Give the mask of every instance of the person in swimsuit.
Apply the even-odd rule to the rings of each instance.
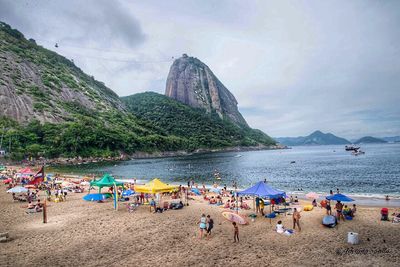
[[[206,230],[206,228],[207,224],[206,226],[207,221],[206,216],[207,215],[203,214],[202,215],[199,222],[198,221],[200,229],[199,235],[199,239],[202,239],[204,230]]]
[[[343,210],[343,204],[339,201],[338,200],[335,206],[336,210],[336,216],[338,221],[340,221],[340,218],[342,218],[344,222],[345,220],[342,210]]]
[[[234,242],[236,242],[236,239],[238,243],[239,241],[239,229],[236,223],[237,222],[233,222],[232,224],[234,227]]]
[[[207,224],[208,222],[207,234],[208,238],[211,234],[211,230],[213,229],[213,223],[214,225],[213,219],[209,216],[211,215],[207,215]]]
[[[299,222],[301,216],[299,212],[298,212],[296,208],[294,208],[293,217],[293,228],[294,230],[297,224],[299,231],[301,231],[301,228]]]

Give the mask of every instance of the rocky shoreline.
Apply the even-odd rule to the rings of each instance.
[[[69,165],[84,164],[106,162],[113,162],[124,161],[134,159],[164,158],[171,157],[187,156],[191,155],[211,153],[239,152],[248,151],[268,150],[283,149],[289,149],[289,147],[280,145],[276,145],[272,146],[263,146],[241,147],[231,147],[220,149],[198,149],[194,151],[190,152],[186,151],[178,151],[148,152],[137,152],[131,155],[123,154],[117,157],[92,157],[84,158],[80,157],[70,158],[64,158],[44,159],[44,158],[28,161],[17,161],[19,162],[4,160],[0,160],[0,164],[9,165],[22,164],[24,165],[35,166],[43,165],[50,166]]]

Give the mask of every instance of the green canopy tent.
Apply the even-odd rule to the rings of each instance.
[[[113,177],[108,174],[105,174],[102,178],[98,180],[94,180],[90,182],[90,187],[95,186],[99,187],[99,193],[100,193],[102,188],[105,187],[113,187],[114,189],[114,209],[117,210],[118,208],[118,203],[117,205],[118,199],[117,190],[117,186],[123,186],[124,184],[123,182],[119,182],[114,179]]]
[[[98,180],[94,180],[90,182],[90,187],[95,186],[99,188],[99,193],[100,193],[102,188],[105,187],[123,186],[124,184],[123,182],[119,182],[114,179],[113,177],[108,174],[105,174],[103,177]]]

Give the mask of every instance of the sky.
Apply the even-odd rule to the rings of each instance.
[[[202,0],[169,1],[53,0],[0,0],[0,19],[21,31],[26,37],[35,39],[38,44],[74,60],[76,65],[108,86],[121,96],[147,91],[164,93],[167,75],[174,58],[180,57],[184,53],[198,58],[207,64],[224,85],[234,94],[239,103],[239,109],[251,127],[260,129],[274,137],[307,135],[316,130],[332,133],[350,139],[370,135],[379,137],[400,135],[400,1],[395,0],[309,1],[278,1]]]

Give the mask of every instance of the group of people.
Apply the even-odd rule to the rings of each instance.
[[[344,222],[346,219],[346,217],[354,217],[357,211],[357,207],[354,203],[351,209],[348,205],[343,205],[342,201],[338,201],[335,205],[335,209],[336,213],[335,214],[337,221],[343,220]],[[329,201],[325,199],[320,202],[321,208],[325,208],[326,210],[327,215],[332,215],[332,209],[330,201]]]
[[[204,235],[205,236],[210,237],[211,233],[212,230],[214,226],[214,222],[210,215],[208,215],[202,214],[200,219],[198,223],[199,225],[199,239],[202,239]]]

